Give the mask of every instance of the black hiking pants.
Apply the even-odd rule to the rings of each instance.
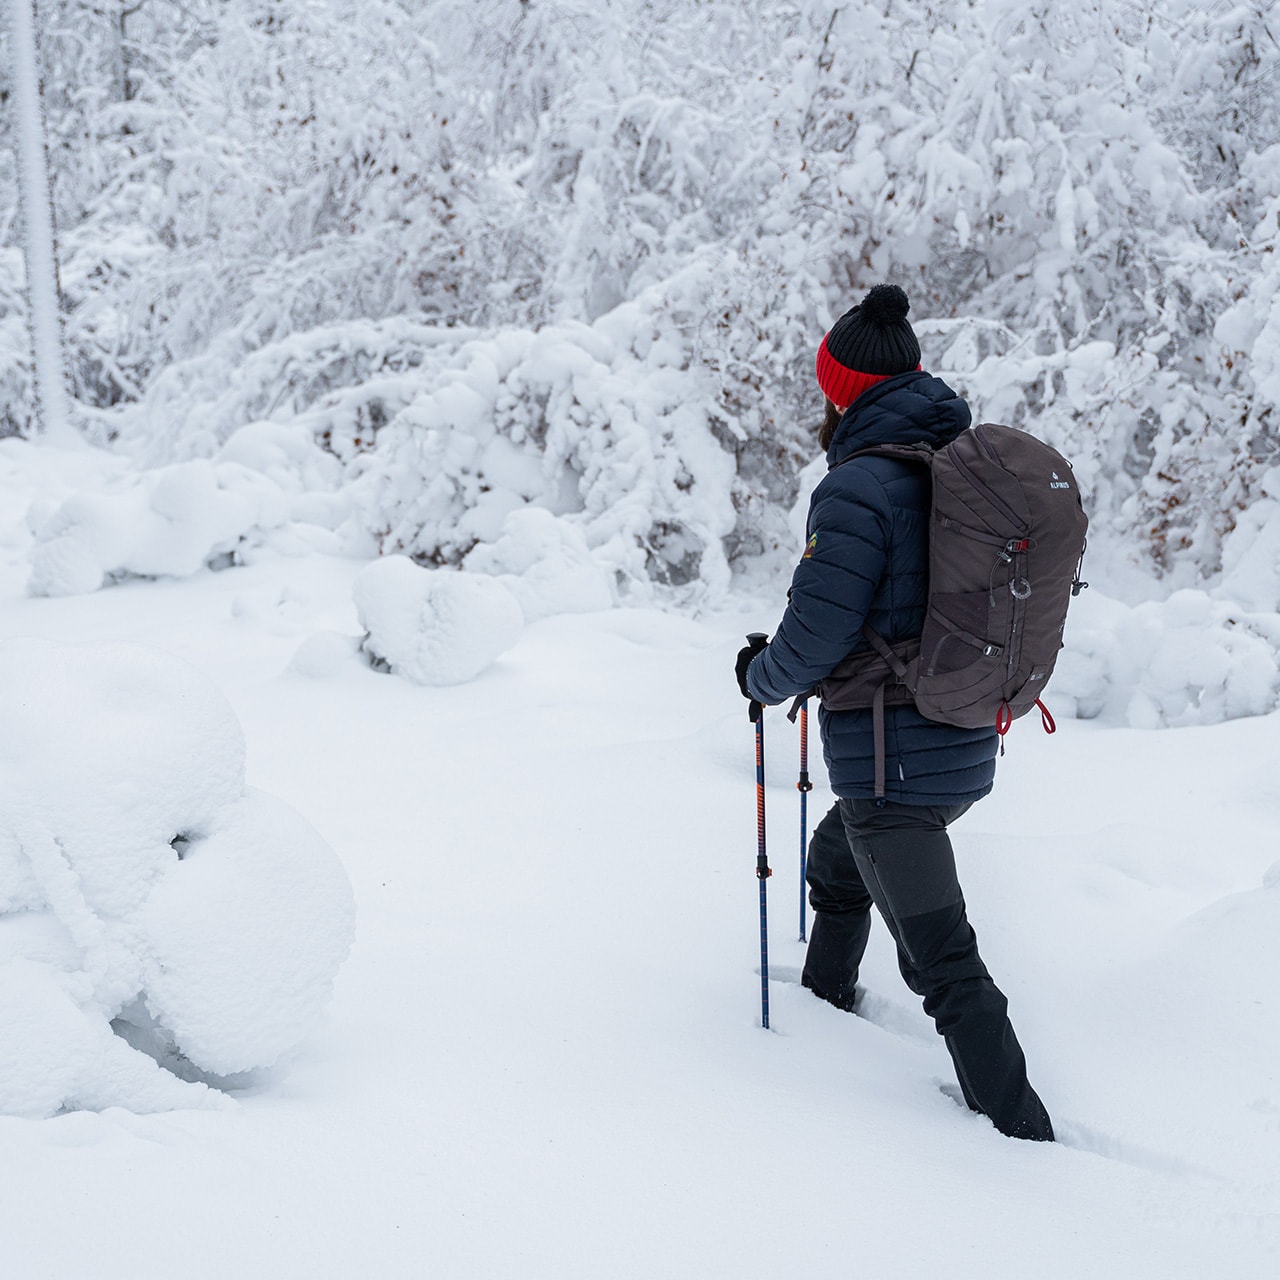
[[[872,903],[879,910],[896,942],[900,971],[947,1045],[965,1101],[971,1109],[986,1114],[1001,1132],[1014,1137],[1052,1141],[1053,1132],[1048,1113],[1027,1080],[1025,1059],[1007,1015],[1007,1003],[979,956],[975,934],[968,921],[946,827],[970,806],[926,807],[841,798],[815,828],[808,851],[807,878],[814,915],[802,980],[814,993],[845,1010],[853,1008],[858,971],[868,938]]]

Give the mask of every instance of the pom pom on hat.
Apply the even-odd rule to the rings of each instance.
[[[818,352],[816,364],[817,380],[825,395],[840,408],[846,407],[862,392],[886,378],[919,368],[921,356],[918,341],[907,319],[910,303],[904,291],[896,285],[882,284],[871,289],[861,303],[844,314],[825,336]]]
[[[862,318],[867,322],[881,328],[900,324],[906,320],[910,309],[910,304],[906,294],[898,285],[882,284],[872,288],[856,310],[861,312]]]

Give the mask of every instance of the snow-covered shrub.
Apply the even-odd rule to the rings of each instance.
[[[544,509],[529,507],[515,510],[506,517],[497,541],[479,544],[464,560],[464,569],[492,575],[515,595],[527,621],[564,613],[584,613],[608,608],[615,602],[608,575],[591,556],[582,532],[567,519],[554,517]]]
[[[372,445],[377,432],[468,339],[479,335],[458,325],[443,328],[397,316],[374,321],[359,318],[295,333],[265,344],[254,334],[235,330],[219,335],[200,356],[174,363],[156,377],[126,423],[123,442],[144,465],[159,466],[196,456],[212,458],[246,422],[297,422],[325,449],[344,461]]]
[[[1201,591],[1183,589],[1163,601],[1151,601],[1129,608],[1092,590],[1073,603],[1066,633],[1066,648],[1060,656],[1048,693],[1049,703],[1074,715],[1142,728],[1207,724],[1274,711],[1280,694],[1280,619],[1273,613],[1251,614]]]
[[[41,1116],[63,1109],[122,1105],[138,1111],[217,1104],[201,1080],[270,1065],[305,1036],[325,1006],[353,934],[351,885],[333,852],[298,814],[244,784],[244,740],[233,712],[219,692],[193,669],[160,652],[123,645],[80,646],[11,639],[0,650],[0,937],[0,1113]]]
[[[124,485],[104,492],[84,492],[67,499],[37,531],[28,590],[34,595],[67,595],[95,591],[109,579],[127,576],[154,577],[186,577],[221,557],[230,557],[248,537],[284,523],[288,508],[281,490],[265,477],[238,464],[216,464],[195,460],[131,477]]]
[[[1262,208],[1249,237],[1262,265],[1260,271],[1237,284],[1238,299],[1219,319],[1213,333],[1235,373],[1234,431],[1236,443],[1226,468],[1210,446],[1198,469],[1202,477],[1217,464],[1218,475],[1208,475],[1205,481],[1226,509],[1231,522],[1222,549],[1223,590],[1254,608],[1280,608],[1280,472],[1276,467],[1280,426],[1280,196],[1275,175],[1280,171],[1279,141],[1263,154],[1250,157],[1243,167],[1243,178],[1275,193]]]
[[[1219,593],[1250,610],[1280,612],[1280,467],[1265,471],[1256,483],[1254,499],[1240,515],[1223,545],[1223,574]]]
[[[215,461],[239,465],[265,476],[289,496],[311,495],[336,488],[341,478],[341,468],[333,456],[319,447],[309,432],[301,429],[258,420],[236,430],[215,455]]]
[[[633,581],[724,587],[729,573],[723,541],[736,527],[734,463],[716,439],[707,407],[715,401],[714,383],[653,317],[658,302],[648,299],[619,307],[592,325],[567,324],[531,331],[510,331],[462,345],[447,365],[420,379],[418,393],[378,432],[374,449],[352,461],[350,491],[364,525],[379,538],[384,552],[402,552],[429,564],[455,564],[478,543],[497,540],[508,514],[527,504],[574,517],[599,563]]]
[[[299,428],[255,422],[234,433],[212,461],[197,460],[135,473],[99,491],[81,491],[67,499],[36,527],[28,589],[32,595],[67,595],[95,591],[106,582],[125,577],[182,577],[241,556],[290,522],[312,527],[304,546],[333,550],[340,544],[329,533],[350,516],[350,501],[332,491],[340,466]],[[287,550],[290,544],[279,538],[276,544]]]
[[[422,569],[404,556],[388,556],[367,566],[355,579],[353,595],[360,622],[367,632],[363,648],[374,659],[385,664],[394,673],[421,685],[463,684],[475,678],[515,643],[524,627],[524,616],[514,596],[502,583],[485,575]]]

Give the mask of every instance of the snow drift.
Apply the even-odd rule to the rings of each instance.
[[[0,749],[0,993],[0,1113],[43,1117],[62,1110],[120,1105],[140,1112],[221,1102],[205,1081],[271,1064],[303,1038],[323,1009],[353,936],[354,907],[350,885],[336,856],[305,821],[280,802],[245,787],[245,745],[237,720],[221,693],[191,667],[158,651],[123,645],[63,645],[22,638],[0,644],[0,712],[7,728]]]

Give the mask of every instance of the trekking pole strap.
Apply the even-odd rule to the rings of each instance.
[[[791,706],[787,714],[788,720],[794,724],[803,709],[807,717],[807,710],[805,710],[805,705],[808,699],[816,694],[818,690],[814,689],[798,695],[794,698]]]

